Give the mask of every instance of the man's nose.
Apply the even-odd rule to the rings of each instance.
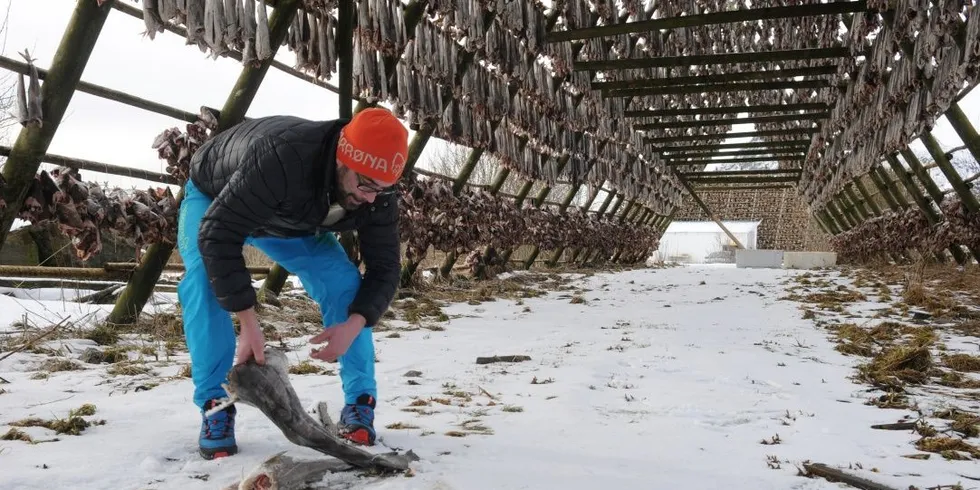
[[[362,197],[364,201],[368,203],[372,203],[375,201],[377,194],[373,192],[361,192]]]

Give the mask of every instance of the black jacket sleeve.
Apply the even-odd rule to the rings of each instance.
[[[230,312],[239,312],[255,305],[256,295],[243,255],[243,248],[246,238],[271,217],[288,194],[290,186],[284,162],[298,158],[289,145],[277,145],[276,137],[266,137],[250,142],[237,171],[228,183],[216,197],[202,219],[198,240],[199,249],[213,290],[221,307]]]
[[[375,202],[374,206],[381,206],[382,211],[376,213],[368,224],[359,228],[358,233],[361,254],[365,265],[365,273],[358,291],[349,308],[349,314],[358,313],[366,318],[368,327],[375,325],[387,309],[394,297],[398,284],[400,272],[400,247],[398,222],[399,216],[397,195],[385,196],[385,202]]]

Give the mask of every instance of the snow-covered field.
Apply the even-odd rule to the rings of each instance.
[[[850,379],[863,357],[843,355],[825,325],[841,315],[864,326],[881,308],[871,286],[866,300],[844,303],[844,313],[820,309],[806,316],[800,306],[813,307],[785,297],[807,292],[794,277],[826,278],[825,290],[854,281],[836,271],[751,270],[712,266],[646,269],[589,275],[565,275],[573,280],[538,297],[457,302],[441,308],[446,316],[388,320],[376,335],[380,390],[376,424],[385,449],[413,450],[421,457],[410,476],[376,477],[349,472],[329,475],[313,488],[430,489],[527,489],[665,488],[788,489],[847,488],[843,484],[799,476],[805,462],[822,463],[897,489],[943,487],[959,483],[970,489],[980,472],[973,460],[951,460],[915,449],[919,435],[910,430],[874,430],[870,426],[919,417],[911,409],[884,409],[864,403],[882,393]],[[34,441],[0,440],[0,487],[15,489],[217,489],[236,481],[280,450],[299,458],[322,458],[319,453],[292,445],[257,409],[240,405],[237,428],[239,455],[206,462],[195,453],[200,416],[191,402],[192,383],[180,373],[188,359],[181,345],[166,345],[147,332],[122,337],[134,346],[130,365],[77,363],[74,370],[51,371],[51,359],[76,359],[89,347],[100,347],[79,331],[0,360],[0,432],[17,429]],[[22,320],[41,330],[64,318],[79,323],[101,319],[112,305],[81,305],[59,298],[60,292],[42,291],[36,300],[19,289],[14,297],[0,295],[0,324],[7,345],[18,345]],[[342,398],[335,366],[314,361],[326,374],[293,374],[291,380],[305,407],[327,400],[336,419]],[[86,403],[96,408],[85,420],[97,423],[72,436],[45,428],[9,425],[24,418],[62,419]],[[309,334],[287,340],[294,365],[307,359]],[[528,355],[528,362],[476,364],[477,356]],[[177,300],[164,293],[146,311],[157,312]],[[947,349],[974,349],[973,345],[943,335]],[[929,454],[929,460],[902,457]]]

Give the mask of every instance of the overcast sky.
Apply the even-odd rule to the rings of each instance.
[[[159,33],[154,41],[143,37],[143,22],[113,9],[81,78],[86,81],[193,112],[203,105],[221,108],[242,69],[239,63],[226,58],[211,59],[196,47],[185,45],[183,39],[170,32]],[[94,160],[107,163],[165,172],[165,164],[150,147],[154,138],[166,128],[176,126],[183,128],[183,122],[76,91],[49,149],[50,153]],[[71,0],[0,0],[0,12],[10,10],[2,47],[4,56],[22,61],[18,53],[28,48],[40,68],[48,68],[77,2]],[[291,114],[314,119],[331,119],[338,115],[337,94],[300,80],[273,68],[269,71],[247,115],[253,117],[276,114]],[[934,131],[945,148],[960,145],[959,140],[943,118]],[[980,89],[963,101],[964,108],[974,124],[980,127]],[[126,187],[151,185],[144,181],[122,179],[99,175],[99,180]],[[291,65],[294,57],[285,47],[280,47],[278,58]],[[19,126],[14,126],[3,139],[8,146],[16,137]],[[423,159],[437,150],[434,138],[428,143]],[[751,131],[752,125],[738,125],[732,131]],[[126,0],[126,4],[140,6],[135,1]],[[83,178],[88,181],[90,173],[83,172]]]

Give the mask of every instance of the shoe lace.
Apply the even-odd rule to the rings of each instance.
[[[234,425],[234,417],[225,409],[211,416],[205,418],[205,423],[203,429],[205,437],[210,438],[221,439],[226,437],[233,431]]]
[[[367,405],[347,405],[347,415],[348,423],[355,422],[369,426],[373,424],[373,409]]]

